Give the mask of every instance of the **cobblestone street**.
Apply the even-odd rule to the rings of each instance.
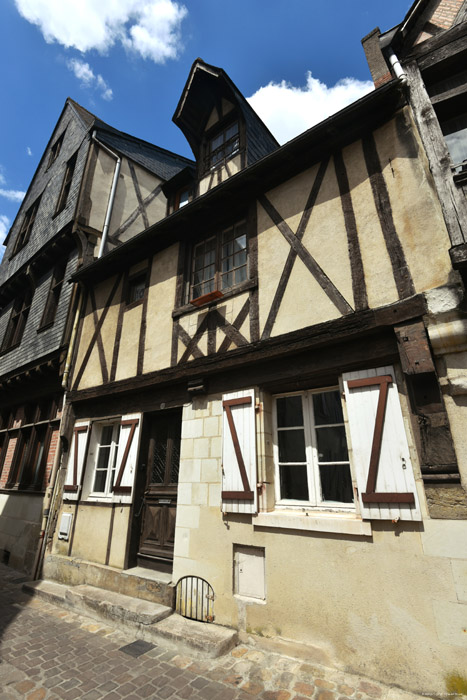
[[[0,564],[0,700],[51,700],[100,699],[113,700],[150,698],[180,700],[250,700],[254,698],[261,700],[415,700],[418,696],[359,677],[307,664],[303,661],[258,650],[252,645],[240,645],[223,657],[206,661],[179,654],[175,651],[140,643],[124,649],[137,640],[117,630],[27,595],[21,589],[24,576]]]

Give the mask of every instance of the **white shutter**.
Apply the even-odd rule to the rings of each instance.
[[[131,495],[135,477],[138,452],[141,418],[141,414],[130,414],[122,416],[120,429],[116,463],[115,480],[113,491],[114,496],[121,502],[131,502]]]
[[[223,512],[245,513],[257,513],[256,443],[255,428],[255,395],[253,389],[249,389],[223,395],[223,428],[222,435],[223,439],[222,468],[223,475],[222,484],[222,506]]]
[[[67,466],[67,470],[64,488],[64,497],[68,500],[78,500],[80,493],[84,466],[90,428],[90,421],[77,421],[74,426],[69,453]]]
[[[343,377],[352,449],[352,463],[356,474],[362,517],[369,519],[382,519],[421,520],[420,509],[397,387],[393,366],[387,366],[374,369],[345,373]]]

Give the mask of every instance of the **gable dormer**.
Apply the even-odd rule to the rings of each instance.
[[[279,146],[276,140],[234,84],[222,69],[207,64],[198,58],[194,63],[173,118],[174,123],[181,129],[188,141],[196,159],[196,191],[198,195],[203,194],[211,188],[268,154]]]

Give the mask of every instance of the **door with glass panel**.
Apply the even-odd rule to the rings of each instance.
[[[140,467],[146,471],[146,486],[136,513],[141,519],[141,526],[137,560],[139,565],[157,569],[171,571],[173,559],[180,453],[181,424],[181,408],[173,411],[163,411],[145,415],[146,424],[142,439]]]

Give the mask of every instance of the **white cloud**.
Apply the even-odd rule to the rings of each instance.
[[[354,78],[344,78],[340,80],[333,86],[329,87],[318,79],[312,77],[312,73],[308,70],[306,85],[301,87],[296,87],[284,80],[279,83],[270,83],[266,86],[259,88],[248,100],[251,105],[281,144],[284,143],[361,97],[373,89],[373,83],[369,81],[361,81]]]
[[[28,145],[26,149],[26,151],[28,156],[32,156],[33,154],[31,149]]]
[[[71,59],[67,61],[67,66],[81,82],[82,86],[97,89],[101,92],[102,99],[111,100],[113,97],[113,92],[101,75],[95,75],[89,64],[78,59]]]
[[[3,243],[9,230],[10,225],[10,221],[8,217],[4,215],[0,215],[0,245],[3,245]]]
[[[11,201],[17,202],[21,202],[25,195],[25,191],[19,191],[0,187],[0,196],[5,198]],[[0,186],[7,184],[6,179],[4,175],[4,169],[2,165],[0,165]]]
[[[5,198],[11,201],[17,202],[21,202],[25,195],[25,191],[19,191],[10,189],[6,189],[0,188],[0,196]]]
[[[163,63],[167,59],[176,57],[181,44],[180,25],[187,12],[186,8],[173,0],[93,0],[15,0],[18,11],[28,21],[39,26],[45,40],[49,43],[57,42],[68,48],[72,47],[82,52],[94,49],[104,53],[117,42],[122,43],[125,48],[157,63]]]

